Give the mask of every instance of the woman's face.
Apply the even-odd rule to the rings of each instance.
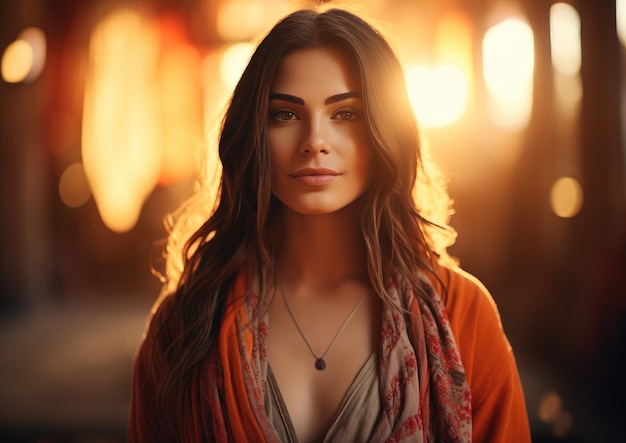
[[[333,213],[349,205],[362,195],[369,185],[371,176],[371,152],[358,73],[337,49],[320,47],[298,50],[286,56],[281,63],[271,88],[267,134],[271,158],[271,188],[273,193],[284,205],[301,214],[314,215]]]

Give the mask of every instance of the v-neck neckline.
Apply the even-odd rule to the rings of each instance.
[[[349,405],[350,401],[363,383],[368,380],[371,372],[376,370],[377,356],[377,352],[373,352],[368,358],[358,372],[356,376],[349,386],[341,401],[337,410],[333,416],[331,424],[327,430],[322,442],[328,442],[337,428],[341,423],[345,411]],[[274,400],[274,403],[278,408],[277,412],[280,416],[289,439],[289,443],[299,443],[299,441],[288,410],[283,398],[277,381],[269,363],[268,362],[267,377],[268,388]],[[379,374],[375,374],[376,379]]]

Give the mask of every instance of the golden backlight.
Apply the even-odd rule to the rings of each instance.
[[[29,82],[38,78],[45,65],[47,48],[46,38],[44,32],[40,29],[36,27],[29,27],[22,31],[15,40],[6,47],[2,57],[0,71],[3,80],[8,83]]]
[[[534,41],[532,29],[526,22],[515,18],[509,18],[495,25],[486,32],[483,41],[483,74],[489,95],[490,117],[495,124],[508,130],[522,130],[527,124],[531,115],[533,84],[534,62]]]
[[[254,50],[254,45],[251,43],[242,42],[229,45],[224,49],[220,61],[219,69],[220,79],[223,85],[229,90],[233,90],[246,66],[248,61]]]
[[[580,17],[575,8],[568,4],[562,3],[556,3],[550,7],[550,32],[551,54],[553,68],[560,74],[571,75],[575,75],[580,71],[581,65],[581,30]]]
[[[441,127],[450,125],[460,118],[466,109],[469,91],[467,80],[462,71],[454,66],[439,66],[432,68],[421,66],[417,66],[406,70],[406,82],[410,101],[418,120],[423,127]]]
[[[126,232],[135,225],[145,201],[157,185],[171,183],[193,174],[198,158],[194,156],[195,150],[208,142],[202,136],[204,126],[212,123],[204,119],[217,115],[239,78],[255,46],[241,39],[244,35],[224,35],[223,39],[233,42],[201,54],[201,49],[177,40],[171,42],[173,26],[164,26],[163,18],[142,15],[131,9],[120,9],[101,20],[93,32],[90,40],[84,100],[82,142],[83,167],[95,202],[105,225],[116,232]],[[440,128],[455,124],[466,112],[474,95],[474,29],[469,18],[459,10],[440,16],[436,24],[431,54],[416,56],[405,67],[407,87],[411,103],[422,127]],[[488,94],[488,109],[494,124],[509,130],[523,130],[529,120],[532,104],[534,65],[534,37],[530,26],[521,19],[510,16],[487,30],[482,41],[483,74]],[[230,23],[252,3],[240,0],[218,14],[220,20]],[[253,21],[255,6],[242,17]],[[265,23],[266,16],[257,19]]]
[[[202,100],[200,91],[200,58],[195,49],[182,40],[175,20],[163,19],[158,23],[131,10],[124,9],[111,14],[98,25],[91,36],[83,112],[82,151],[84,168],[97,206],[104,224],[113,231],[122,232],[130,230],[136,223],[144,202],[157,184],[174,182],[193,174],[194,147],[200,145],[202,136]]]
[[[407,87],[411,104],[422,127],[444,127],[453,124],[464,114],[467,108],[473,81],[472,27],[466,16],[460,13],[452,13],[443,17],[437,24],[436,39],[436,66],[419,65],[408,67],[405,71]]]
[[[81,206],[86,203],[91,196],[91,193],[83,167],[81,163],[73,163],[64,170],[59,181],[59,195],[62,201],[69,207],[76,208]]]
[[[158,126],[158,105],[152,74],[156,61],[158,46],[158,33],[136,13],[129,10],[121,10],[104,19],[93,32],[89,52],[89,68],[86,82],[83,115],[82,154],[85,171],[93,192],[93,196],[103,221],[112,231],[126,232],[136,224],[143,203],[157,182],[162,158],[160,139],[155,130]]]
[[[1,68],[1,72],[3,80],[8,83],[17,83],[23,81],[27,76],[33,65],[34,55],[32,46],[25,40],[18,39],[7,46],[2,57]]]
[[[622,45],[626,47],[626,0],[616,0],[616,24],[618,36],[622,44]]]
[[[550,195],[550,202],[553,212],[558,216],[564,218],[571,218],[578,214],[583,205],[583,191],[578,181],[571,177],[561,177],[553,184]]]

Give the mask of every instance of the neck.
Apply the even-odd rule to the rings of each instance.
[[[276,265],[279,279],[300,283],[321,289],[327,289],[343,283],[347,280],[367,281],[367,254],[361,231],[359,209],[356,203],[332,214],[316,215],[303,215],[283,207],[279,245],[276,258]]]

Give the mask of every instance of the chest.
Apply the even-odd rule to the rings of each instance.
[[[272,303],[268,340],[269,360],[293,427],[301,442],[320,441],[328,429],[346,393],[359,372],[372,353],[378,350],[380,339],[381,306],[377,297],[370,296],[364,300],[348,321],[344,323],[350,312],[350,306],[319,303],[293,308],[291,314],[284,303]],[[317,358],[323,358],[326,366],[322,371],[315,367]]]

